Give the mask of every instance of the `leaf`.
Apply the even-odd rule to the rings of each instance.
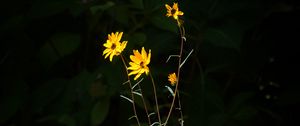
[[[80,43],[80,36],[76,34],[64,33],[58,33],[51,38],[50,41],[46,42],[41,48],[39,53],[39,57],[42,64],[46,69],[50,68],[51,66],[61,58],[72,53],[79,47]]]
[[[128,42],[129,41],[131,42],[129,43],[139,44],[137,45],[142,45],[147,41],[147,37],[144,33],[140,32],[136,32],[138,33],[135,33],[129,36]]]
[[[212,115],[209,117],[209,121],[208,124],[209,122],[208,126],[222,126],[227,122],[225,121],[229,119],[228,118],[226,114],[219,113],[217,114]]]
[[[230,113],[234,113],[240,109],[242,107],[248,104],[246,103],[248,102],[245,102],[254,96],[254,93],[252,92],[243,92],[233,97],[232,100],[229,105],[230,107],[229,111]]]
[[[109,100],[102,100],[98,102],[94,105],[94,106],[91,112],[91,122],[92,126],[100,125],[105,119],[109,111]]]
[[[33,18],[41,18],[53,15],[61,12],[67,9],[69,1],[69,0],[64,1],[56,0],[37,0],[33,2],[32,7],[29,12],[32,17],[33,15]]]
[[[235,39],[230,36],[230,33],[225,31],[221,29],[211,28],[210,28],[205,32],[204,37],[205,40],[213,45],[221,47],[234,49],[239,50],[240,46],[240,41]],[[236,36],[239,36],[239,34],[236,34]]]
[[[175,33],[179,32],[178,31],[178,30],[177,26],[176,21],[172,20],[172,19],[162,15],[154,15],[151,19],[151,23],[158,28],[162,29],[163,30],[169,31]]]
[[[242,107],[237,113],[233,115],[233,118],[237,120],[246,120],[250,119],[256,115],[257,111],[255,108],[247,106],[248,107]]]
[[[49,44],[51,43],[45,43],[40,49],[38,56],[42,66],[47,69],[49,69],[55,62],[59,60],[59,56],[58,55],[55,51],[54,48]]]
[[[79,47],[80,43],[80,36],[77,34],[63,33],[59,33],[55,35],[54,35],[52,39],[54,46],[58,52],[60,56],[65,56],[71,54],[73,52]]]
[[[64,124],[66,126],[76,126],[76,122],[74,118],[73,119],[70,115],[64,114],[66,115],[61,115],[63,116],[59,117],[58,121],[62,124]]]
[[[6,121],[12,117],[20,108],[21,107],[27,92],[26,91],[25,89],[27,88],[24,81],[18,80],[17,81],[9,83],[6,83],[5,90],[2,92],[4,96],[1,100],[0,109],[0,124],[4,123]],[[14,81],[13,79],[12,81]]]
[[[130,12],[128,8],[128,6],[122,5],[117,5],[119,6],[114,6],[109,9],[109,15],[113,18],[118,22],[126,26],[129,24],[129,17],[131,16]]]
[[[143,0],[130,0],[134,7],[138,9],[144,9]]]
[[[99,11],[103,11],[108,9],[115,5],[115,3],[111,1],[107,1],[105,4],[101,5],[97,5],[90,7],[90,12],[91,10],[92,14],[95,14]]]
[[[41,85],[33,92],[32,97],[33,100],[32,105],[34,109],[35,112],[42,112],[45,106],[47,105],[57,98],[63,91],[65,87],[68,83],[68,81],[63,79],[53,79],[55,80],[51,80]]]

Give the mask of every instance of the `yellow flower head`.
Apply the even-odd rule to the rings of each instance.
[[[167,4],[165,4],[166,10],[167,8],[167,12],[166,16],[168,17],[173,16],[174,19],[178,21],[178,19],[179,21],[178,16],[182,16],[184,13],[181,11],[179,11],[178,4],[179,3],[173,3],[173,6],[172,7]]]
[[[174,86],[177,82],[177,78],[175,73],[171,73],[173,74],[169,74],[168,79],[171,85]]]
[[[124,42],[120,43],[121,37],[122,39],[123,32],[118,32],[114,33],[108,34],[108,38],[106,42],[106,43],[103,44],[104,48],[105,47],[107,48],[103,51],[103,55],[105,55],[105,59],[109,56],[111,62],[112,62],[113,56],[117,56],[120,55],[120,54],[125,48],[127,44],[127,41],[122,41]]]
[[[148,55],[146,51],[145,50],[143,46],[141,52],[141,53],[137,50],[133,50],[133,54],[135,55],[130,55],[131,62],[129,63],[130,67],[128,67],[128,70],[132,70],[129,74],[129,76],[135,74],[137,75],[134,78],[134,80],[136,80],[142,75],[140,74],[146,73],[147,76],[149,72],[149,69],[147,65],[150,63],[151,54],[151,50],[150,49]]]

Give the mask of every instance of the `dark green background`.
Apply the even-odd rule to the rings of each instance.
[[[131,103],[119,97],[120,94],[128,96],[128,86],[122,84],[126,79],[124,68],[119,57],[115,57],[112,63],[102,57],[103,45],[107,38],[107,34],[117,31],[124,31],[123,40],[128,40],[128,45],[123,53],[127,58],[132,53],[131,49],[139,49],[143,46],[152,50],[152,57],[150,67],[157,85],[162,118],[166,118],[171,99],[170,95],[164,86],[168,85],[167,74],[176,70],[176,58],[171,59],[169,63],[165,63],[168,56],[178,54],[180,42],[176,21],[166,17],[165,3],[172,4],[172,0],[36,0],[7,0],[0,3],[0,86],[0,126],[32,126],[36,125],[47,126],[57,125],[76,126],[101,125],[99,126],[115,125],[124,126],[137,124],[134,120],[127,120],[132,114]],[[299,125],[299,76],[298,46],[299,41],[300,17],[298,0],[179,0],[179,8],[185,13],[183,17],[187,41],[184,45],[184,57],[194,48],[194,52],[183,67],[180,82],[181,99],[186,126],[248,126],[252,125],[294,126]],[[154,112],[154,102],[150,80],[148,76],[142,76],[144,80],[141,85],[150,111]],[[142,123],[146,125],[146,120],[140,99],[137,99],[138,112]],[[174,110],[169,125],[178,125],[179,112]]]

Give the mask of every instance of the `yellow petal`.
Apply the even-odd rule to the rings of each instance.
[[[178,10],[178,3],[173,3],[173,9]]]
[[[147,54],[143,46],[142,48],[142,52],[141,50],[142,55],[142,59],[145,60],[147,59]]]
[[[137,80],[141,75],[142,74],[137,74],[134,79],[135,80]]]
[[[167,4],[165,4],[165,6],[167,10],[171,10],[172,8]]]
[[[149,72],[149,69],[146,65],[144,69],[144,70],[146,74],[147,76]]]
[[[151,58],[151,50],[149,50],[148,56],[146,60],[146,64],[147,66],[150,62]]]
[[[109,52],[105,55],[105,59],[112,53],[110,52]]]
[[[139,64],[141,61],[138,59],[136,59],[138,58],[132,55],[130,55],[130,59],[135,63]]]
[[[185,14],[181,11],[178,11],[178,15],[183,15]]]
[[[178,16],[177,15],[173,15],[173,18],[177,20],[178,20]]]
[[[122,38],[123,32],[121,32],[116,36],[117,38],[117,42],[120,42],[121,38]]]
[[[139,62],[139,64],[142,60],[142,57],[138,50],[134,50],[134,55],[137,59]]]
[[[110,55],[110,61],[112,62],[113,57],[115,54],[114,50]]]
[[[127,75],[130,76],[134,74],[137,74],[141,71],[139,70],[134,70],[136,71],[132,71]]]
[[[112,43],[108,40],[107,39],[106,43],[103,44],[104,47],[109,48],[111,47]]]
[[[122,51],[126,48],[127,42],[128,41],[123,41],[121,45],[121,49]]]
[[[103,55],[109,52],[110,50],[111,49],[106,49],[103,51]]]

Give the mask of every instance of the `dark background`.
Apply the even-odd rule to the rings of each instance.
[[[102,57],[103,44],[111,32],[120,31],[124,32],[123,40],[128,40],[128,44],[123,54],[128,57],[132,53],[131,49],[139,49],[143,46],[152,50],[152,57],[150,67],[157,85],[162,117],[166,118],[171,99],[170,95],[164,86],[168,85],[167,74],[176,70],[176,58],[171,59],[169,63],[165,63],[167,57],[178,53],[180,46],[179,35],[175,20],[165,17],[166,11],[164,4],[172,4],[172,0],[35,0],[8,0],[1,1],[0,8],[0,90],[0,126],[31,126],[38,125],[47,126],[54,125],[79,126],[98,125],[102,126],[113,125],[123,126],[136,124],[135,120],[127,120],[133,115],[131,104],[118,96],[122,95],[129,96],[127,85],[121,85],[127,79],[119,57],[115,57],[112,63]],[[263,126],[267,125],[280,126],[299,126],[299,71],[298,50],[300,22],[300,9],[298,0],[180,0],[179,5],[180,9],[185,13],[183,17],[187,41],[184,45],[184,57],[194,48],[194,52],[183,67],[180,82],[181,101],[186,126],[246,126],[250,125]],[[143,76],[142,86],[150,111],[154,112],[154,102],[150,80],[148,76]],[[143,123],[147,125],[140,99],[137,99],[138,113]],[[168,125],[178,125],[179,112],[175,110]]]

